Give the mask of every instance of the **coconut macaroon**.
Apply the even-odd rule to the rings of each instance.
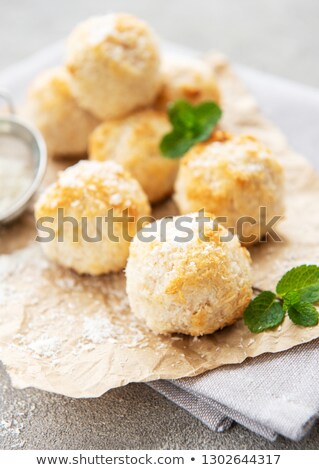
[[[175,200],[181,213],[186,213],[203,209],[221,217],[226,217],[222,222],[227,228],[234,228],[237,234],[243,243],[251,244],[261,240],[265,234],[267,221],[276,216],[282,216],[284,212],[283,201],[283,168],[270,151],[252,136],[243,135],[227,139],[223,142],[210,142],[197,145],[181,160],[180,168],[175,187]]]
[[[194,214],[159,220],[152,224],[153,232],[149,225],[143,239],[140,231],[135,237],[130,248],[130,253],[126,270],[128,299],[133,313],[145,322],[152,331],[159,334],[182,333],[194,336],[208,334],[233,323],[241,317],[252,296],[250,258],[248,251],[241,246],[236,236],[231,235],[224,227],[216,223],[211,215]],[[153,241],[149,240],[152,233]],[[189,231],[187,236],[185,228]]]
[[[99,162],[82,161],[59,174],[58,180],[45,191],[36,204],[35,213],[39,235],[43,237],[41,244],[46,255],[61,265],[73,269],[79,273],[84,273],[96,275],[124,269],[128,255],[130,239],[136,232],[139,218],[150,214],[150,208],[146,197],[138,182],[134,179],[119,165],[114,162]],[[47,227],[51,232],[50,239],[42,227]],[[122,221],[112,217],[126,217]]]
[[[67,67],[72,77],[72,89],[79,103],[86,109],[102,120],[121,117],[139,107],[150,105],[158,92],[160,80],[160,60],[157,40],[152,31],[146,23],[136,17],[126,14],[110,14],[105,16],[93,17],[78,25],[70,35],[67,47]]]
[[[174,101],[183,99],[193,104],[197,104],[203,101],[209,101],[220,102],[220,94],[213,67],[203,60],[197,59],[187,59],[175,57],[174,58],[168,57],[163,60],[162,69],[162,87],[157,99],[157,106],[164,110],[168,103]]]
[[[71,92],[70,85],[70,77],[66,70],[62,67],[58,67],[49,70],[42,73],[36,78],[29,91],[27,103],[25,111],[27,115],[39,129],[43,135],[46,142],[49,154],[56,157],[67,156],[80,156],[85,154],[87,150],[88,136],[98,124],[98,120],[89,113],[79,107]]]
[[[162,138],[171,128],[166,113],[149,109],[135,113],[125,118],[118,120],[107,121],[96,128],[89,139],[89,155],[91,159],[102,161],[112,159],[122,164],[139,182],[152,204],[158,202],[172,193],[179,164],[177,160],[165,158],[160,151],[159,144]]]

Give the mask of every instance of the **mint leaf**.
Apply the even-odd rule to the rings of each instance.
[[[212,129],[218,122],[222,116],[222,112],[220,108],[216,103],[212,102],[204,102],[195,107],[194,111],[196,118],[196,127],[203,138],[207,139],[211,135]]]
[[[173,127],[172,131],[163,137],[160,144],[160,149],[163,155],[170,158],[177,158],[182,156],[194,145],[209,138],[215,125],[216,125],[222,115],[222,111],[216,103],[208,101],[195,106],[183,100],[179,100],[169,105],[168,114],[170,121]]]
[[[301,300],[306,302],[315,303],[319,301],[319,283],[318,283],[310,286],[301,290],[300,294],[301,296]]]
[[[297,292],[300,296],[301,301],[306,302],[311,302],[311,303],[319,301],[319,266],[313,265],[302,265],[292,269],[286,273],[278,283],[276,290],[278,295],[285,297],[287,293],[292,291]]]
[[[291,291],[289,292],[283,296],[284,303],[283,306],[284,311],[287,311],[289,307],[301,301],[301,298],[299,292],[295,291]]]
[[[269,291],[264,291],[251,301],[244,313],[244,322],[252,333],[258,333],[270,328],[273,328],[282,323],[285,314],[281,305],[276,299],[276,295]]]
[[[305,302],[300,302],[289,307],[288,312],[289,317],[295,324],[309,327],[310,326],[316,326],[318,323],[318,313],[316,309],[312,304]]]
[[[160,149],[163,155],[170,158],[178,158],[183,155],[193,146],[194,142],[193,138],[190,137],[188,138],[182,134],[176,131],[174,131],[165,135],[162,140],[160,144]]]
[[[170,121],[175,129],[176,130],[180,129],[183,131],[187,129],[193,129],[195,124],[196,118],[193,106],[189,103],[185,101],[181,100],[170,104],[168,108],[168,113]]]

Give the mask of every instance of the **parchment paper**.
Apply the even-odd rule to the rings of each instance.
[[[175,335],[171,337],[155,336],[134,319],[129,309],[126,295],[124,274],[98,277],[80,276],[55,265],[45,259],[39,246],[34,241],[35,233],[32,208],[15,225],[0,229],[0,296],[0,358],[6,365],[14,386],[21,388],[31,386],[73,397],[97,397],[112,388],[134,382],[150,381],[161,378],[172,379],[195,375],[222,365],[241,362],[248,357],[254,357],[266,352],[282,351],[319,336],[319,327],[305,328],[294,325],[288,319],[276,330],[256,335],[249,332],[241,320],[234,325],[212,335],[197,338]],[[249,133],[258,137],[272,149],[286,168],[286,217],[280,226],[281,243],[268,242],[252,248],[254,285],[264,289],[273,289],[281,276],[288,268],[304,263],[318,263],[319,248],[317,237],[319,230],[319,217],[316,205],[319,199],[319,178],[305,160],[290,150],[282,134],[262,117],[253,99],[245,89],[222,56],[216,54],[208,59],[216,69],[224,100],[223,107],[224,111],[223,126],[232,133]],[[175,214],[177,210],[169,200],[155,211],[158,216]],[[47,180],[51,181],[60,165],[51,163]]]

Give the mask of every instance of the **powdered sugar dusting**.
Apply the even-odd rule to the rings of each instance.
[[[21,141],[11,136],[2,136],[0,140],[0,212],[4,213],[6,211],[21,198],[31,185],[34,177],[34,168],[32,164],[32,156],[29,148]]]
[[[35,354],[46,358],[50,358],[56,354],[61,346],[61,342],[60,338],[56,337],[52,337],[45,335],[28,344],[28,348]]]
[[[129,350],[150,348],[161,350],[170,339],[157,337],[148,331],[131,313],[125,291],[125,279],[123,273],[100,277],[80,276],[73,272],[43,261],[42,254],[36,246],[16,254],[16,263],[6,264],[6,256],[0,257],[0,304],[6,305],[9,299],[15,298],[18,305],[23,304],[24,316],[9,348],[12,354],[17,354],[24,358],[28,357],[51,369],[60,367],[68,361],[69,354],[79,359],[87,354],[94,354],[96,350],[118,344]],[[20,270],[21,284],[13,286],[9,281],[11,275],[16,269]]]
[[[116,328],[107,317],[100,315],[96,315],[96,316],[84,319],[83,338],[93,343],[99,344],[104,342],[107,339],[117,339],[117,335],[123,333],[123,330],[120,328]]]
[[[153,58],[157,53],[157,48],[153,35],[147,26],[140,20],[129,15],[113,14],[109,14],[101,17],[94,17],[90,19],[82,25],[86,33],[88,46],[101,48],[107,58],[116,62],[128,64],[136,70],[143,69]]]

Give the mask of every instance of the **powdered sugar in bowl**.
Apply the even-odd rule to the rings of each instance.
[[[9,95],[5,92],[0,91],[0,98],[6,101],[9,110],[9,114],[4,112],[0,114],[0,224],[10,222],[20,215],[24,210],[40,184],[45,172],[47,161],[47,153],[45,143],[40,133],[26,122],[13,114],[13,107]]]

